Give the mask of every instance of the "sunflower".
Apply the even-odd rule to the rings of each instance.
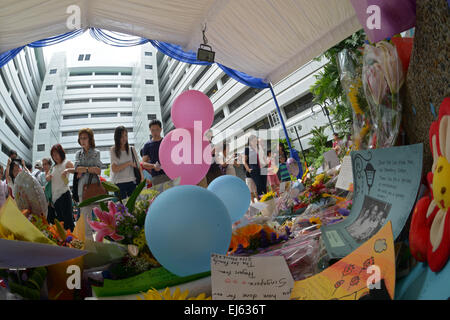
[[[272,190],[271,192],[269,192],[265,194],[261,197],[260,202],[265,202],[274,198],[275,198],[275,194]]]
[[[316,225],[318,229],[319,228],[320,228],[322,224],[322,222],[320,218],[318,217],[313,217],[311,218],[310,218],[309,222]]]
[[[172,296],[172,294],[169,288],[167,288],[161,293],[157,290],[153,288],[149,290],[145,293],[142,293],[143,299],[141,296],[137,296],[137,300],[211,300],[211,297],[206,297],[206,295],[204,292],[196,297],[192,297],[188,298],[189,290],[181,291],[178,286]]]
[[[5,229],[0,225],[0,238],[2,238],[8,240],[15,240],[15,239],[14,235],[7,230]]]
[[[358,98],[358,90],[361,85],[361,81],[359,78],[358,82],[350,86],[349,92],[348,95],[349,100],[356,114],[360,114],[362,115],[363,113],[359,105]]]

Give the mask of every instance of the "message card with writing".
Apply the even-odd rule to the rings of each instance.
[[[344,300],[358,300],[363,296],[369,293],[369,287],[373,285],[373,289],[380,289],[375,286],[380,283],[383,279],[389,295],[393,300],[395,288],[395,253],[391,223],[389,221],[378,233],[363,245],[346,257],[342,259],[320,273],[307,279],[295,282],[291,298],[298,300],[329,300],[333,299]]]
[[[289,300],[291,295],[294,282],[284,258],[279,256],[273,257],[241,257],[212,254],[211,261],[212,300]]]
[[[422,166],[423,144],[412,145],[381,149],[351,152],[354,186],[354,196],[352,209],[348,218],[340,223],[322,228],[324,242],[330,258],[341,258],[352,252],[378,232],[388,221],[392,222],[394,240],[398,237],[406,222],[413,208],[420,184]]]
[[[352,190],[353,182],[352,161],[350,156],[345,156],[342,163],[336,184],[336,188],[337,188],[348,191]]]

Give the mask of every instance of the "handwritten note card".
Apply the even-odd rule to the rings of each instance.
[[[251,204],[249,208],[249,215],[252,216],[256,215],[257,214],[269,206],[266,203],[262,202],[257,202],[252,204]]]
[[[351,156],[345,156],[343,160],[343,162],[340,171],[336,185],[336,188],[349,191],[350,187],[353,183],[353,179],[352,164]]]
[[[213,300],[289,300],[291,295],[294,283],[293,279],[284,258],[279,256],[271,257],[240,257],[211,254],[211,263],[212,295]]]

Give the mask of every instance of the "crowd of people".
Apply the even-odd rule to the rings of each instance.
[[[85,200],[93,195],[91,185],[100,185],[102,164],[99,151],[96,147],[93,130],[89,128],[84,128],[78,131],[78,142],[80,149],[76,152],[74,162],[67,159],[65,149],[59,144],[52,146],[49,157],[36,161],[33,167],[17,157],[17,152],[11,150],[6,168],[0,167],[0,207],[6,200],[8,196],[15,197],[15,178],[23,170],[37,180],[43,189],[48,203],[47,221],[54,224],[55,219],[63,221],[66,228],[73,230],[75,220],[81,216],[88,216],[92,213],[93,205],[82,207],[80,211],[75,204]],[[254,135],[249,136],[247,145],[243,154],[231,153],[229,144],[225,142],[220,148],[212,143],[212,132],[208,131],[205,135],[210,140],[213,161],[206,176],[198,185],[206,187],[216,178],[222,175],[233,175],[245,181],[251,192],[253,202],[266,193],[268,189],[277,190],[281,182],[291,180],[286,166],[287,155],[281,144],[278,152],[266,151],[262,141]],[[134,147],[129,145],[127,129],[123,126],[118,126],[114,133],[114,145],[110,148],[111,170],[111,180],[120,190],[116,195],[122,199],[129,197],[140,182],[145,180],[153,186],[170,180],[161,167],[159,156],[159,150],[162,139],[161,134],[162,128],[160,120],[153,120],[149,126],[151,137],[138,155]],[[69,176],[73,174],[73,189],[69,187]],[[275,159],[279,154],[280,163],[278,167]]]

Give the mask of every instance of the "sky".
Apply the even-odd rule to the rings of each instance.
[[[91,52],[95,52],[96,57],[100,57],[104,62],[115,61],[119,60],[125,62],[131,63],[137,61],[140,50],[140,46],[130,47],[116,47],[105,44],[91,37],[91,36],[87,30],[85,33],[77,37],[55,45],[44,47],[43,50],[45,62],[47,67],[52,55],[56,52],[63,51],[67,53],[68,60],[67,61],[69,67],[76,63],[76,59],[69,58],[82,50],[89,50]]]

